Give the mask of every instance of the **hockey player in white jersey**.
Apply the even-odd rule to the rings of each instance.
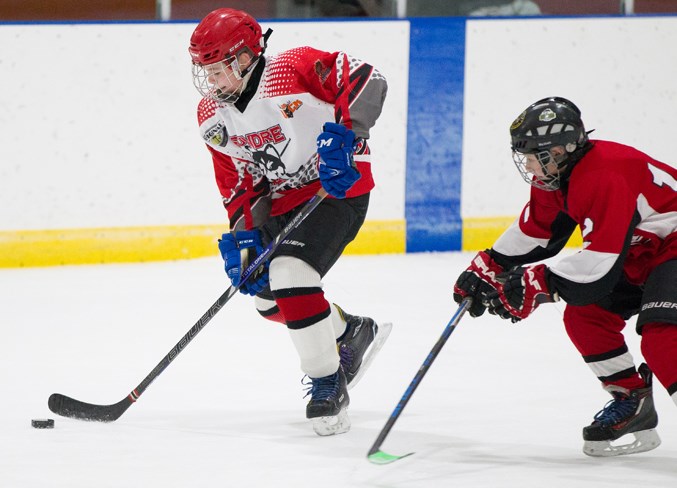
[[[286,325],[298,354],[302,371],[308,376],[310,400],[305,411],[319,436],[345,432],[351,427],[346,412],[349,402],[348,385],[353,386],[389,333],[389,327],[379,326],[371,318],[351,315],[326,300],[321,280],[356,236],[365,218],[372,188],[371,159],[367,138],[381,111],[387,91],[386,79],[372,66],[340,51],[331,53],[303,46],[271,56],[264,55],[271,29],[264,34],[258,22],[246,12],[225,8],[209,13],[194,30],[190,42],[194,84],[202,96],[197,115],[201,134],[213,159],[216,181],[228,214],[231,232],[224,233],[219,244],[228,277],[237,286],[243,269],[278,235],[299,208],[323,188],[330,195],[281,243],[265,267],[239,287],[241,292],[255,296],[255,307],[263,317]]]

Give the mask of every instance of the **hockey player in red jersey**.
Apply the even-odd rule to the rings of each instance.
[[[367,211],[370,192],[374,186],[371,171],[371,154],[366,140],[381,111],[387,91],[386,79],[372,66],[342,52],[326,52],[303,46],[271,56],[264,55],[271,29],[264,34],[258,22],[246,12],[225,8],[209,13],[194,30],[190,42],[194,84],[202,96],[197,113],[201,135],[211,154],[217,183],[229,218],[230,229],[218,243],[228,276],[237,287],[243,269],[278,235],[299,208],[324,187],[329,196],[280,244],[269,263],[240,286],[240,292],[255,296],[255,307],[264,318],[286,324],[300,359],[301,369],[308,376],[310,400],[305,411],[319,436],[346,432],[351,426],[346,412],[349,403],[348,386],[354,386],[390,329],[378,327],[372,318],[350,315],[325,299],[321,281],[359,231]]]
[[[651,450],[661,444],[655,429],[658,421],[652,398],[652,371],[677,404],[677,170],[631,147],[613,142],[589,139],[578,108],[571,101],[558,97],[550,97],[534,103],[518,116],[510,128],[514,161],[521,175],[532,186],[530,200],[515,223],[500,236],[491,249],[479,253],[458,279],[454,288],[454,300],[473,297],[469,314],[479,317],[485,310],[515,322],[526,318],[541,304],[562,300],[566,302],[564,322],[568,335],[592,371],[613,398],[583,430],[584,452],[592,456],[611,456]],[[637,314],[636,330],[641,336],[641,351],[647,363],[637,369],[622,334],[626,320]],[[556,255],[564,246],[578,224],[583,238],[583,249],[549,266],[534,263]],[[634,442],[613,443],[626,434],[634,434]]]

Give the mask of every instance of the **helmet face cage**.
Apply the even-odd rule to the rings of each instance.
[[[560,177],[559,173],[565,166],[568,155],[584,145],[587,141],[587,135],[580,116],[580,111],[572,102],[560,97],[550,97],[541,100],[531,105],[517,117],[510,127],[513,155],[513,161],[524,180],[533,186],[549,191],[557,190],[560,186]],[[535,174],[527,169],[528,155],[533,155],[541,168],[543,176]],[[561,146],[565,149],[564,154],[555,157],[551,152],[552,147]]]
[[[235,103],[244,89],[243,76],[236,57],[230,57],[228,59],[207,65],[193,64],[192,66],[193,84],[201,95],[220,104],[229,103]]]
[[[561,165],[566,159],[566,155],[562,155],[560,158],[556,158],[551,154],[550,150],[545,150],[533,153],[523,153],[513,149],[513,161],[522,177],[526,182],[535,187],[547,191],[554,191],[560,188],[560,176],[559,171],[549,174],[548,165],[555,162],[557,170],[559,170]],[[527,168],[528,155],[533,155],[540,166],[543,176],[538,175]]]

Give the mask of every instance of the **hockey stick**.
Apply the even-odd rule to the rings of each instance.
[[[61,416],[90,421],[109,422],[117,420],[141,395],[150,385],[169,365],[232,297],[240,287],[275,251],[283,240],[320,204],[327,195],[322,187],[298,212],[275,238],[252,263],[247,266],[242,275],[240,282],[237,286],[230,286],[144,379],[129,395],[117,403],[109,405],[99,405],[83,402],[55,392],[49,397],[48,406],[51,411]]]
[[[413,452],[398,456],[386,453],[380,449],[387,436],[416,389],[427,372],[449,337],[460,321],[466,311],[470,306],[472,302],[472,298],[466,298],[461,303],[444,330],[441,336],[428,355],[397,405],[369,451],[367,457],[369,461],[375,464],[388,464],[413,454]]]

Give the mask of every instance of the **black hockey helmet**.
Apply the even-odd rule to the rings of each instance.
[[[573,102],[561,97],[547,97],[532,104],[517,117],[510,126],[512,149],[525,154],[532,154],[558,146],[564,146],[567,152],[570,153],[587,142],[587,136],[581,116],[581,112]]]
[[[558,189],[560,185],[560,174],[549,174],[546,168],[550,163],[554,162],[558,171],[566,167],[569,162],[574,163],[569,157],[578,150],[586,146],[588,142],[588,136],[581,118],[581,112],[575,104],[567,99],[560,97],[547,97],[532,104],[517,117],[510,126],[511,144],[514,162],[525,180],[532,185],[550,191]],[[526,168],[526,156],[530,154],[536,155],[545,176],[536,176]],[[564,154],[554,159],[550,151],[555,146],[561,146],[566,150]]]

